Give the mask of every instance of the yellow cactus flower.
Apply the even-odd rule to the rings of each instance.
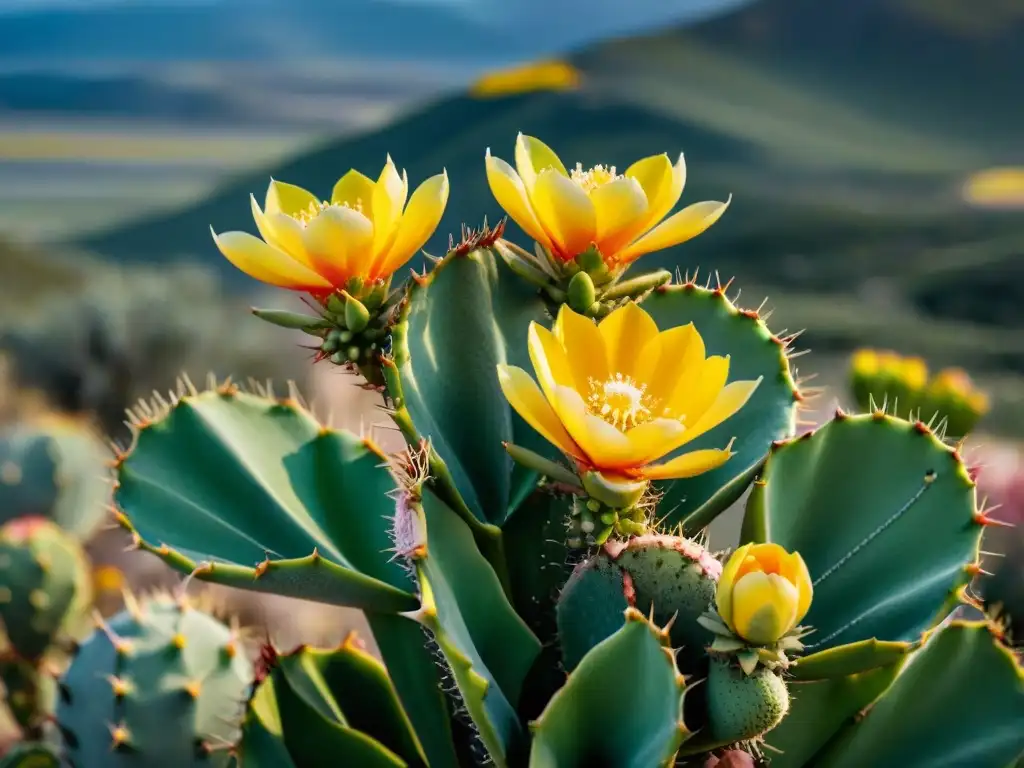
[[[813,585],[806,565],[799,553],[789,553],[777,543],[746,544],[734,552],[724,566],[716,591],[716,605],[719,615],[736,635],[755,645],[771,645],[793,630],[806,615],[810,607],[813,595]]]
[[[570,63],[558,60],[550,61],[534,62],[486,74],[475,82],[470,89],[470,94],[478,98],[496,97],[541,90],[558,91],[572,90],[579,87],[581,80],[581,73]]]
[[[682,154],[674,165],[666,154],[651,156],[635,162],[620,175],[614,167],[596,166],[586,171],[579,163],[573,171],[568,171],[554,151],[539,139],[518,134],[515,151],[515,168],[486,151],[485,161],[489,185],[498,203],[524,231],[560,261],[570,261],[594,245],[609,268],[622,267],[645,254],[680,244],[702,233],[723,214],[730,202],[701,202],[690,205],[665,219],[681,196],[687,176]]]
[[[581,471],[596,472],[610,482],[692,477],[721,466],[733,455],[728,448],[691,451],[661,464],[653,463],[725,421],[745,404],[761,380],[727,382],[730,358],[706,355],[703,340],[692,323],[659,332],[654,320],[636,303],[630,302],[609,314],[599,324],[563,305],[551,331],[531,322],[528,339],[530,357],[540,385],[521,367],[498,365],[499,383],[510,404],[534,429],[574,460]]]
[[[244,232],[212,233],[219,250],[237,267],[257,280],[288,289],[322,295],[343,287],[354,276],[368,282],[384,281],[413,257],[432,235],[445,211],[450,185],[445,171],[424,181],[409,197],[407,175],[398,172],[390,156],[376,181],[352,169],[336,183],[329,201],[322,201],[301,187],[271,180],[262,210],[251,195],[252,211],[261,239]]]
[[[981,414],[987,413],[990,407],[989,399],[986,393],[975,386],[972,379],[966,371],[960,368],[949,368],[939,371],[931,381],[930,388],[933,394],[940,396],[950,396],[958,398],[967,403],[970,408]]]
[[[122,590],[125,585],[125,578],[123,572],[115,566],[111,565],[104,565],[94,569],[92,575],[94,591],[100,593]]]

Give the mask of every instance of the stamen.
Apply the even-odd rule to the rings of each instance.
[[[598,187],[623,177],[617,174],[615,166],[596,165],[588,170],[584,170],[581,163],[577,163],[575,168],[570,173],[570,178],[580,186],[584,191],[589,192]]]
[[[647,383],[637,383],[632,377],[616,373],[606,380],[601,381],[591,378],[589,382],[589,392],[586,402],[591,413],[598,416],[622,431],[647,422],[655,417],[658,404],[647,392]]]
[[[311,202],[308,207],[293,214],[291,217],[298,221],[301,225],[306,226],[323,211],[332,207],[345,208],[363,213],[363,202],[361,198],[354,201],[346,201],[339,203],[334,203],[326,201],[316,202]]]

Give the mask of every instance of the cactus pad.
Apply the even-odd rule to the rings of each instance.
[[[816,768],[858,768],[869,765],[911,765],[1012,766],[1024,752],[1024,671],[986,623],[955,622],[933,633],[925,645],[888,690],[858,723],[850,725],[813,761]]]
[[[599,765],[633,768],[673,765],[677,750],[690,733],[681,718],[685,681],[676,668],[666,633],[650,623],[636,609],[627,609],[618,629],[592,649],[581,661],[538,719],[530,725],[534,737],[529,763],[530,768],[584,768]]]
[[[152,768],[222,767],[232,764],[227,748],[235,743],[254,672],[234,632],[213,617],[169,597],[157,597],[131,606],[104,624],[82,644],[69,669],[59,681],[59,698],[56,715],[69,761],[80,768],[126,768],[131,765]]]
[[[239,752],[243,765],[265,765],[277,768],[312,768],[344,765],[399,768],[424,763],[417,742],[383,665],[356,645],[351,635],[340,648],[328,650],[301,648],[290,654],[276,657],[269,673],[260,684],[248,706]]]
[[[19,426],[8,429],[0,437],[0,521],[26,516],[41,516],[52,520],[81,540],[88,539],[103,521],[110,493],[106,467],[111,455],[93,429],[83,422],[67,417],[50,417],[33,426]]]
[[[575,569],[559,599],[557,612],[564,664],[570,671],[593,646],[610,635],[622,625],[622,610],[629,606],[653,615],[655,621],[668,626],[672,644],[679,650],[678,662],[685,673],[701,672],[705,661],[705,648],[715,637],[696,621],[712,604],[722,564],[696,541],[667,535],[649,534],[622,541],[613,540],[605,544],[601,551]]]
[[[151,412],[151,417],[137,413],[135,445],[118,463],[115,496],[121,524],[134,533],[141,547],[156,554],[173,568],[211,582],[330,603],[386,611],[411,610],[417,605],[411,576],[391,557],[390,522],[394,505],[386,495],[397,488],[380,451],[368,440],[323,426],[291,398],[278,400],[225,387],[200,393],[186,393]]]
[[[838,416],[815,431],[774,447],[748,500],[742,535],[743,541],[772,541],[803,555],[814,584],[814,600],[804,623],[816,629],[806,644],[808,654],[861,640],[912,641],[956,606],[961,590],[971,579],[985,518],[976,509],[975,488],[957,451],[941,442],[926,426],[879,414],[861,416]]]
[[[726,744],[758,738],[776,726],[789,712],[790,700],[788,689],[780,675],[766,667],[759,667],[749,676],[731,658],[717,657],[711,660],[707,683],[706,697],[711,736],[716,743]]]
[[[431,469],[445,499],[456,509],[460,498],[475,520],[500,526],[536,485],[538,473],[513,463],[502,444],[508,441],[554,459],[558,453],[513,411],[501,391],[495,369],[499,362],[528,367],[527,334],[529,322],[550,323],[540,296],[504,266],[499,266],[491,250],[484,248],[463,255],[457,251],[442,261],[426,276],[412,283],[392,336],[393,361],[386,361],[384,371],[396,421],[411,442],[428,438],[435,453]]]
[[[736,454],[720,468],[692,478],[658,483],[665,495],[659,505],[669,524],[682,522],[687,535],[695,534],[740,497],[750,482],[773,441],[793,434],[800,395],[787,358],[787,342],[773,335],[756,312],[740,310],[726,297],[724,288],[710,289],[688,283],[658,288],[643,301],[643,308],[662,329],[692,323],[703,339],[708,355],[730,356],[729,381],[763,379],[741,410],[720,425],[685,446],[684,451],[724,447],[735,437],[732,449]]]
[[[56,751],[47,744],[27,742],[13,746],[0,760],[0,768],[61,768],[60,758]]]

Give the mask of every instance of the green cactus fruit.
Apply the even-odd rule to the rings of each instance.
[[[139,603],[131,599],[127,609],[101,625],[81,646],[60,683],[56,717],[64,742],[67,760],[79,768],[126,768],[131,765],[152,768],[226,767],[233,763],[228,749],[238,740],[245,703],[249,697],[254,671],[233,629],[182,600],[157,595]]]
[[[556,611],[565,667],[569,672],[592,647],[609,636],[622,625],[625,607],[634,607],[646,614],[652,611],[655,622],[667,626],[673,647],[680,648],[678,662],[684,673],[693,673],[700,670],[705,658],[704,648],[713,640],[713,634],[696,621],[712,604],[722,564],[698,542],[684,538],[660,534],[648,534],[626,540],[613,540],[606,543],[599,553],[577,566],[560,595]]]
[[[0,768],[61,768],[60,757],[54,748],[44,743],[30,742],[26,742],[14,745],[0,760]]]
[[[32,423],[11,428],[0,435],[0,523],[19,517],[38,516],[49,518],[83,541],[91,537],[104,519],[110,493],[107,464],[112,456],[93,428],[85,421],[74,417],[51,415]]]
[[[723,657],[716,657],[711,659],[707,682],[706,697],[711,736],[717,743],[724,744],[757,739],[780,723],[789,711],[790,699],[786,684],[778,674],[768,668],[759,666],[752,675],[746,675],[736,662]]]

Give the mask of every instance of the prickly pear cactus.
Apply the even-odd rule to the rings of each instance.
[[[726,285],[637,270],[636,259],[698,235],[721,218],[729,203],[700,201],[669,215],[681,194],[687,168],[665,155],[643,158],[620,174],[605,166],[569,171],[550,146],[519,135],[513,165],[487,153],[485,167],[494,197],[536,244],[532,254],[497,228],[469,231],[426,271],[401,285],[395,272],[429,236],[447,202],[447,177],[439,174],[412,193],[390,158],[376,181],[353,169],[324,200],[300,187],[272,181],[263,207],[253,204],[256,231],[215,234],[220,252],[255,279],[308,295],[313,315],[259,313],[260,318],[317,336],[317,359],[359,371],[409,445],[388,456],[369,438],[324,425],[289,391],[285,397],[226,384],[199,391],[186,384],[133,413],[133,444],[114,462],[116,519],[139,548],[196,579],[363,610],[381,663],[348,643],[337,649],[267,652],[253,697],[242,695],[246,674],[229,659],[226,628],[211,629],[196,658],[176,644],[181,609],[171,604],[116,619],[88,643],[66,677],[58,715],[76,763],[197,765],[221,757],[197,746],[232,742],[241,721],[237,754],[246,768],[373,766],[540,768],[765,765],[775,768],[947,765],[954,754],[970,765],[1006,768],[1024,752],[1024,674],[995,623],[950,621],[979,574],[982,533],[993,521],[959,452],[927,424],[882,411],[836,416],[795,437],[802,390],[791,364],[793,337],[772,334],[758,310],[741,308]],[[706,528],[748,491],[740,541],[723,553],[707,549]],[[374,330],[337,360],[341,331]],[[220,671],[222,686],[209,687],[193,664]]]
[[[131,603],[126,610],[100,625],[78,650],[68,670],[59,679],[56,718],[63,741],[66,761],[80,768],[117,768],[136,765],[174,768],[233,765],[230,751],[239,738],[241,721],[254,677],[253,667],[235,631],[208,614],[190,606],[185,600],[162,595]]]
[[[0,522],[24,516],[42,516],[50,519],[83,541],[89,539],[103,522],[110,495],[107,465],[112,455],[94,430],[83,420],[68,416],[51,415],[35,422],[11,427],[0,433]]]
[[[79,638],[89,619],[88,612],[91,601],[90,567],[80,546],[57,526],[44,518],[18,518],[0,527],[0,675],[7,692],[7,703],[16,722],[27,732],[37,732],[48,711],[50,690],[47,667],[57,663],[65,646]]]

